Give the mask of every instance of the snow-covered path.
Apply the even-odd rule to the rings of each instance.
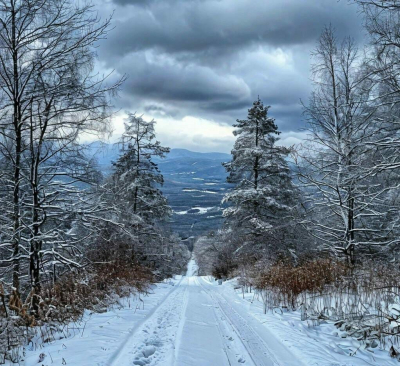
[[[220,366],[240,364],[245,364],[251,366],[255,365],[248,354],[242,342],[233,329],[231,324],[223,313],[214,299],[204,287],[205,283],[200,280],[196,275],[196,266],[192,260],[188,266],[187,289],[188,298],[184,315],[181,319],[179,330],[177,337],[174,366]]]
[[[222,291],[222,287],[213,285],[196,275],[197,269],[193,259],[189,264],[187,274],[177,286],[125,340],[104,365],[122,366],[127,365],[213,366],[224,366],[244,364],[250,366],[301,365],[300,361],[295,359],[279,341],[275,340],[273,336],[241,307],[235,307],[235,299],[230,297]]]
[[[112,310],[106,313],[90,315],[84,328],[74,337],[61,339],[49,344],[44,344],[37,349],[28,351],[25,365],[40,364],[44,366],[72,364],[79,366],[93,365],[102,366],[130,366],[134,365],[167,366],[230,366],[234,365],[261,366],[302,366],[301,362],[295,357],[270,333],[266,327],[253,317],[238,299],[236,294],[231,287],[216,285],[197,275],[197,266],[192,259],[188,266],[187,275],[170,283],[159,284],[145,302],[144,308],[138,305]]]
[[[208,296],[200,287],[195,276],[188,276],[187,283],[188,299],[185,311],[181,321],[177,337],[174,365],[190,366],[193,365],[222,365],[220,366],[229,365],[224,342],[223,335],[218,326],[218,319],[215,313],[215,309]]]
[[[394,365],[397,361],[388,357],[387,351],[375,349],[371,352],[359,350],[356,354],[351,339],[343,339],[337,336],[337,330],[332,323],[315,327],[300,321],[300,315],[295,312],[272,312],[264,315],[262,303],[254,298],[254,294],[247,294],[243,300],[234,289],[234,279],[219,286],[213,278],[197,276],[197,266],[193,260],[189,262],[187,274],[155,285],[147,296],[137,294],[125,299],[120,299],[120,306],[114,307],[103,313],[86,312],[81,322],[69,324],[67,332],[55,333],[55,340],[48,342],[38,338],[26,347],[25,366],[39,365],[44,366],[66,365],[87,366],[130,366],[134,365],[165,366],[231,366],[235,365],[254,366],[329,366]]]
[[[268,329],[250,315],[243,306],[236,298],[232,298],[231,294],[223,291],[223,289],[213,286],[206,287],[202,286],[213,300],[216,308],[224,315],[224,319],[229,325],[236,337],[240,339],[246,350],[247,358],[251,359],[256,366],[273,366],[277,365],[288,366],[301,366],[302,362],[292,355],[287,348],[280,343]],[[206,282],[202,277],[201,281]]]

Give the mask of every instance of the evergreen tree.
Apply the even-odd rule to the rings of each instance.
[[[114,164],[115,171],[113,177],[114,184],[117,189],[117,194],[127,206],[127,212],[138,216],[147,223],[152,224],[155,220],[164,218],[170,214],[170,209],[165,198],[159,188],[164,182],[163,177],[156,164],[153,160],[154,157],[163,158],[171,149],[161,146],[159,141],[155,140],[154,120],[147,122],[134,114],[130,114],[125,123],[125,131],[121,138],[120,143],[122,146],[122,154]]]
[[[272,229],[281,223],[282,217],[288,213],[293,199],[294,190],[288,165],[285,159],[290,151],[286,148],[276,145],[280,133],[274,119],[268,116],[269,107],[263,105],[259,97],[248,111],[248,117],[244,120],[237,120],[234,133],[237,137],[232,154],[232,161],[224,164],[229,174],[227,181],[236,185],[234,189],[225,195],[223,201],[232,205],[224,211],[224,215],[227,219],[235,222],[235,227],[245,228],[245,233],[262,233]]]

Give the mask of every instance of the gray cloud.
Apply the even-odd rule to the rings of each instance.
[[[194,64],[184,65],[177,63],[174,59],[170,59],[164,56],[165,60],[160,62],[156,54],[135,53],[123,59],[119,62],[117,67],[120,72],[127,73],[129,77],[124,86],[124,92],[146,97],[159,102],[167,101],[174,102],[197,102],[203,105],[213,104],[216,101],[227,104],[234,102],[250,101],[251,90],[245,82],[238,76],[225,74],[221,75],[213,69]]]
[[[139,5],[143,6],[153,1],[147,0],[114,0],[115,4],[122,5]]]
[[[124,7],[123,12],[132,11],[132,16],[116,22],[116,30],[111,34],[107,45],[109,50],[115,55],[123,55],[127,53],[150,48],[157,48],[166,52],[201,52],[206,53],[216,49],[220,52],[260,43],[264,43],[275,46],[302,44],[315,40],[325,24],[333,23],[341,34],[355,33],[356,38],[360,36],[357,26],[359,22],[355,8],[348,5],[344,2],[339,3],[335,0],[282,0],[276,1],[252,0],[218,1],[214,0],[202,1],[164,1],[146,2],[147,7],[143,8],[136,6]],[[120,3],[137,5],[143,1],[126,1],[119,0]]]
[[[176,3],[181,1],[183,0],[114,0],[114,3],[119,5],[126,6],[131,5],[148,7],[152,6],[155,3],[168,2],[172,3]],[[198,1],[196,0],[185,0],[188,1]]]
[[[118,104],[121,108],[133,110],[156,118],[166,116],[178,119],[187,116],[203,118],[220,123],[233,123],[236,118],[244,118],[253,100],[259,95],[271,107],[271,115],[275,117],[281,130],[285,131],[298,130],[302,125],[300,98],[306,101],[311,89],[309,77],[310,54],[324,26],[331,23],[337,30],[338,39],[351,34],[359,43],[363,43],[363,31],[357,9],[346,1],[328,0],[126,0],[113,0],[112,7],[109,0],[104,0],[100,10],[103,14],[115,7],[114,29],[98,50],[101,62],[107,69],[115,68],[119,74],[128,74],[128,79],[124,86]]]

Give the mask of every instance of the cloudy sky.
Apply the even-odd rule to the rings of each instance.
[[[245,118],[249,107],[258,95],[266,104],[271,106],[270,115],[274,117],[282,133],[282,143],[288,145],[298,142],[302,137],[302,110],[300,100],[307,101],[312,87],[310,80],[310,54],[324,26],[331,24],[335,27],[338,37],[350,35],[361,44],[365,34],[361,26],[362,20],[355,6],[343,0],[98,0],[96,4],[102,17],[106,17],[113,12],[113,30],[98,49],[100,67],[104,70],[114,69],[117,75],[127,74],[128,78],[115,104],[120,110],[136,112],[157,121],[157,137],[165,146],[186,148],[196,151],[216,151],[229,152],[233,146],[232,125],[237,118]],[[122,131],[122,115],[115,120],[115,137]]]

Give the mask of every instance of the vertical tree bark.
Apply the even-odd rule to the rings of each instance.
[[[14,0],[11,4],[12,28],[11,32],[12,42],[13,77],[13,123],[15,135],[15,156],[14,175],[13,210],[13,286],[18,294],[19,293],[20,281],[20,263],[19,254],[21,218],[20,215],[20,170],[22,147],[22,135],[21,114],[19,90],[18,50],[17,48],[16,31],[16,13]]]

